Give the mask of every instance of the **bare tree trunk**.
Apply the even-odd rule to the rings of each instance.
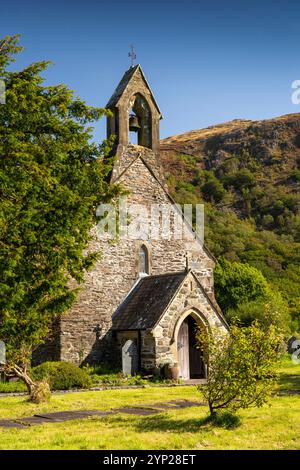
[[[49,401],[51,394],[49,384],[45,381],[33,381],[27,372],[27,368],[22,368],[14,363],[11,368],[11,369],[25,384],[27,388],[29,396],[29,400],[35,403],[39,403]]]
[[[216,413],[216,412],[211,402],[208,403],[209,407],[210,415],[212,418]]]
[[[34,383],[33,381],[27,373],[26,369],[22,369],[22,368],[14,364],[11,369],[25,384],[27,388],[29,394],[31,394],[32,389],[34,385]]]

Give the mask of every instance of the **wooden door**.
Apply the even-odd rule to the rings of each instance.
[[[188,321],[186,318],[181,325],[179,330],[177,343],[178,355],[178,359],[180,371],[180,376],[184,379],[189,379],[190,377],[189,351],[189,332]]]
[[[196,331],[196,323],[194,319],[190,316],[188,317],[189,335],[189,349],[190,371],[190,378],[195,379],[205,378],[204,364],[202,354],[199,348],[197,348]]]

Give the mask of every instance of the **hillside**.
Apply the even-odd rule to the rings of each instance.
[[[179,203],[189,203],[205,202],[206,224],[205,240],[216,257],[223,256],[230,260],[246,262],[260,269],[275,289],[280,290],[289,303],[292,315],[300,319],[299,297],[300,281],[300,114],[292,114],[273,119],[260,121],[237,120],[167,138],[161,141],[161,155],[167,178],[170,192]]]

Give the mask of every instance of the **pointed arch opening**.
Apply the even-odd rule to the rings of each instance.
[[[207,332],[207,326],[201,317],[193,310],[185,313],[178,322],[175,328],[174,334],[176,343],[178,366],[179,364],[180,377],[186,380],[193,379],[203,379],[207,378],[208,362],[208,358],[205,350],[202,348],[197,339],[197,330],[200,328]]]
[[[152,148],[152,115],[150,107],[146,99],[140,93],[136,93],[130,101],[130,106],[128,111],[129,115],[128,117],[129,121],[129,142],[133,144],[137,144],[148,148]]]

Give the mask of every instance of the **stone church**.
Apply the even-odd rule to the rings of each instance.
[[[207,368],[204,359],[195,345],[195,330],[197,325],[203,328],[211,329],[221,335],[226,334],[228,326],[214,298],[213,278],[214,258],[198,237],[194,234],[188,240],[184,238],[144,237],[133,239],[106,240],[96,235],[90,249],[100,251],[102,256],[92,270],[86,274],[85,282],[72,309],[58,323],[54,337],[40,351],[39,360],[57,360],[87,363],[113,362],[126,372],[134,374],[140,371],[158,373],[164,364],[178,363],[181,377],[185,379],[205,377]],[[167,190],[160,162],[159,151],[159,126],[162,115],[140,65],[136,65],[127,70],[106,106],[111,112],[107,124],[108,136],[116,135],[116,145],[114,165],[111,174],[111,182],[120,184],[128,193],[127,198],[131,204],[142,204],[148,208],[158,204],[167,205],[174,220],[181,216]],[[136,136],[136,143],[129,143],[133,131]],[[183,220],[188,231],[193,231],[187,221]]]

